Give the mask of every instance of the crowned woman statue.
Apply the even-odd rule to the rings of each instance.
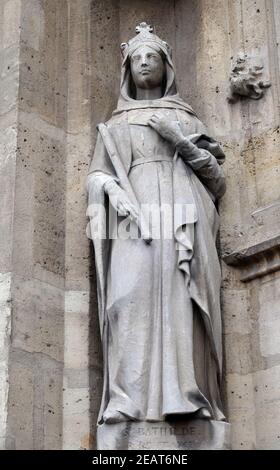
[[[100,326],[103,346],[104,376],[103,396],[98,421],[98,428],[111,429],[121,423],[158,423],[174,419],[224,421],[220,393],[222,358],[220,292],[221,272],[216,246],[216,240],[219,224],[216,202],[225,193],[225,180],[221,166],[224,160],[224,154],[218,143],[211,138],[191,107],[182,100],[177,91],[170,46],[153,33],[153,28],[142,22],[136,29],[136,36],[121,46],[123,56],[120,95],[117,107],[109,121],[100,125],[95,149],[88,178],[89,204],[104,208],[98,216],[91,213],[91,234],[95,250]],[[126,231],[126,237],[117,230],[125,220],[139,228],[139,236]],[[108,213],[113,211],[117,217],[113,218],[114,236],[108,234]],[[164,228],[164,219],[169,220],[172,234],[168,237]],[[163,217],[162,206],[170,207],[171,217]],[[148,207],[155,208],[156,213],[151,222]]]

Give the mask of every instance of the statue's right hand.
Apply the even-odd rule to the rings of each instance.
[[[114,181],[113,183],[105,186],[105,189],[108,195],[111,204],[120,216],[129,217],[133,220],[136,220],[139,216],[137,209],[133,203],[132,203],[124,190]]]

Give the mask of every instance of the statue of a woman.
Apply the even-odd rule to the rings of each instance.
[[[221,167],[225,157],[217,142],[210,138],[192,108],[181,99],[177,93],[170,46],[153,33],[152,28],[143,23],[136,28],[137,36],[121,46],[123,57],[120,96],[117,108],[105,126],[101,125],[88,179],[89,202],[107,209],[112,207],[118,215],[115,219],[116,229],[127,216],[134,226],[141,208],[148,224],[148,207],[158,208],[157,217],[153,217],[153,230],[160,235],[148,242],[134,236],[100,237],[100,224],[105,226],[107,217],[103,211],[95,234],[96,220],[92,219],[92,236],[94,243],[98,290],[99,314],[104,356],[104,387],[98,425],[111,425],[128,421],[161,422],[178,415],[188,418],[221,421],[225,419],[222,411],[219,388],[222,362],[220,299],[220,267],[216,247],[219,218],[214,202],[225,193],[225,181]],[[162,206],[171,207],[172,237],[166,237],[163,229]],[[178,217],[177,206],[187,208]],[[132,192],[127,191],[128,183]]]

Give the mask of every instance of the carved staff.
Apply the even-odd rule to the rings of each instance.
[[[122,189],[125,190],[132,204],[134,204],[138,214],[138,218],[133,218],[137,224],[140,230],[141,236],[147,244],[150,244],[152,240],[152,237],[148,226],[143,216],[141,213],[141,209],[133,189],[131,185],[124,166],[122,161],[118,154],[116,147],[106,125],[102,123],[97,126],[97,127],[101,135],[108,154],[112,163],[113,167],[120,182]]]

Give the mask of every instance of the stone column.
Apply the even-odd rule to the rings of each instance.
[[[7,447],[19,449],[61,449],[62,433],[62,397],[64,321],[65,245],[65,181],[67,77],[67,2],[25,0],[21,2],[10,1],[4,2],[4,20],[16,43],[15,59],[11,56],[8,64],[14,70],[14,60],[19,61],[18,78],[18,88],[14,88],[12,98],[17,109],[14,131],[16,143],[9,139],[14,151],[7,155],[14,164],[12,186],[13,190],[13,200],[7,201],[12,210],[11,230],[7,237],[12,246],[11,265],[12,323],[11,342],[9,354],[9,385],[7,425]],[[19,19],[13,28],[14,18]]]
[[[0,67],[1,71],[0,104],[0,152],[1,156],[0,171],[1,204],[0,209],[1,226],[0,245],[0,308],[1,312],[0,323],[0,448],[4,449],[6,445],[8,394],[9,388],[8,365],[11,325],[11,290],[12,266],[12,251],[13,245],[12,240],[14,213],[16,166],[18,102],[19,77],[20,31],[21,2],[17,0],[2,1],[0,7]]]
[[[237,267],[228,269],[224,264],[225,290],[225,310],[228,323],[226,341],[228,383],[227,384],[229,411],[235,430],[233,437],[234,446],[238,448],[280,449],[279,426],[280,422],[279,401],[279,355],[280,351],[278,335],[279,325],[279,232],[280,224],[279,155],[279,39],[277,31],[279,20],[278,2],[252,1],[244,0],[240,2],[232,2],[229,10],[230,40],[232,55],[236,54],[238,49],[244,50],[245,54],[258,56],[263,60],[265,74],[273,84],[260,101],[246,100],[232,107],[232,134],[237,135],[231,142],[233,154],[232,163],[228,169],[233,198],[237,204],[231,204],[226,198],[221,208],[224,221],[224,226],[221,235],[222,247],[226,262]],[[242,288],[242,294],[237,293]]]

